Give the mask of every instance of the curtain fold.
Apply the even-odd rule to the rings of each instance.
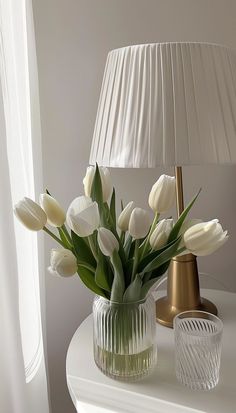
[[[42,172],[40,119],[37,66],[35,46],[34,30],[31,0],[0,0],[0,77],[1,81],[0,88],[0,263],[1,267],[0,284],[0,326],[1,330],[0,351],[0,411],[4,413],[49,413],[49,406],[48,387],[45,363],[46,356],[45,345],[45,309],[43,267],[44,269],[42,239],[35,233],[27,231],[13,216],[13,204],[24,196],[28,196],[34,199],[42,190]]]
[[[7,413],[17,412],[22,413],[29,412],[26,391],[24,364],[21,340],[19,313],[18,284],[16,250],[13,219],[12,214],[12,202],[11,195],[9,190],[10,186],[9,169],[6,154],[6,146],[4,124],[2,94],[0,92],[0,189],[0,261],[1,265],[0,288],[0,329],[1,333],[0,348],[0,411]]]

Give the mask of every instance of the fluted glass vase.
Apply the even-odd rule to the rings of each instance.
[[[94,340],[94,356],[95,362],[99,369],[106,375],[117,380],[134,381],[139,379],[150,373],[155,365],[157,355],[155,337],[156,332],[155,311],[155,302],[151,294],[145,299],[140,301],[129,303],[118,303],[107,300],[101,297],[95,297],[93,306]]]

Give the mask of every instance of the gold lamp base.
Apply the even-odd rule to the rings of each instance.
[[[161,324],[168,327],[173,327],[173,320],[175,316],[181,312],[191,310],[200,310],[209,312],[213,314],[217,315],[217,308],[213,303],[206,299],[200,297],[199,281],[196,257],[190,253],[182,256],[173,258],[169,267],[167,285],[167,296],[156,301],[156,320]]]
[[[175,316],[181,312],[191,310],[200,310],[209,312],[217,316],[217,308],[213,303],[206,299],[200,297],[199,281],[196,256],[189,254],[175,257],[171,260],[168,272],[167,287],[167,296],[156,301],[156,320],[161,324],[168,327],[173,327],[173,320]],[[182,173],[182,166],[175,166],[176,188],[176,193],[177,215],[180,216],[184,209],[184,207]]]

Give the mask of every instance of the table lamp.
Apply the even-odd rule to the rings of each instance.
[[[111,167],[136,168],[154,168],[158,166],[175,166],[176,186],[177,214],[180,215],[184,208],[182,174],[182,165],[231,164],[236,162],[236,52],[226,47],[209,43],[172,42],[129,46],[114,50],[108,54],[98,108],[89,162]],[[214,304],[200,296],[198,271],[196,257],[190,253],[182,256],[173,258],[168,271],[167,286],[167,296],[156,302],[157,319],[161,324],[171,327],[175,315],[185,310],[199,309],[216,314],[217,310]]]

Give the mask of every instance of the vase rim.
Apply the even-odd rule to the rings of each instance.
[[[120,305],[124,306],[128,305],[141,304],[147,301],[147,299],[151,296],[153,296],[151,292],[149,292],[146,296],[145,298],[139,300],[127,302],[121,302],[110,300],[104,297],[97,295],[96,294],[95,299],[101,299],[101,300],[110,304]]]

